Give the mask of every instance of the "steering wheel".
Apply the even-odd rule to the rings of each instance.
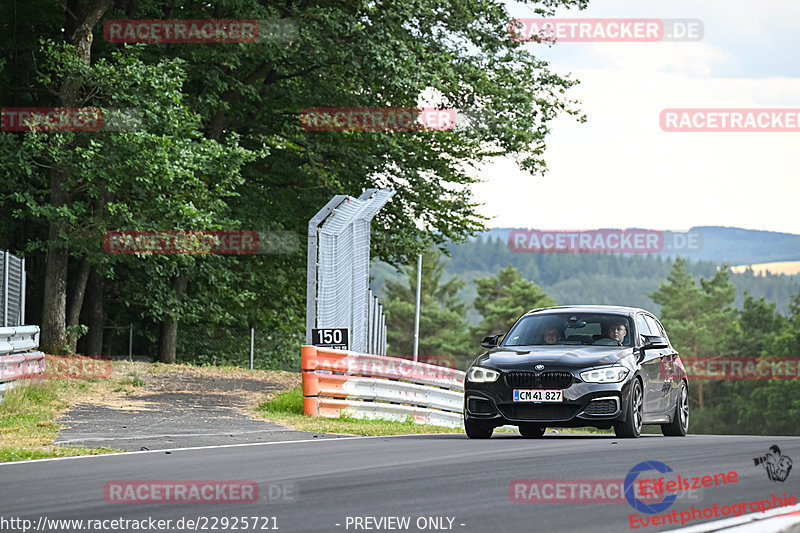
[[[617,340],[615,339],[604,337],[593,342],[593,345],[616,346],[623,346],[623,344]]]

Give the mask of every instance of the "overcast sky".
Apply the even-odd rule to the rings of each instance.
[[[512,161],[503,159],[485,166],[478,176],[487,182],[475,186],[476,199],[485,203],[483,213],[493,217],[489,226],[570,229],[644,227],[654,229],[684,230],[697,225],[735,226],[800,234],[800,133],[707,133],[665,132],[660,129],[659,114],[663,108],[731,107],[736,108],[800,108],[800,1],[776,0],[755,3],[742,0],[670,1],[596,0],[585,11],[559,11],[558,17],[691,18],[703,21],[704,38],[699,42],[619,43],[586,43],[564,42],[551,46],[526,43],[558,73],[571,73],[582,82],[571,90],[571,96],[579,99],[589,121],[581,124],[567,117],[553,123],[546,158],[550,171],[543,177],[532,177],[518,170]],[[529,7],[509,3],[511,15],[520,18],[536,17]]]

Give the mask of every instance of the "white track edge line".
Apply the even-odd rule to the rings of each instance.
[[[331,438],[311,439],[265,442],[261,443],[249,443],[218,445],[191,447],[173,448],[154,450],[143,450],[124,452],[117,452],[100,454],[36,459],[4,462],[0,462],[0,467],[5,467],[13,465],[22,465],[45,462],[65,460],[71,460],[117,456],[125,456],[137,454],[147,454],[180,451],[205,450],[211,449],[262,446],[285,444],[316,442],[334,442],[346,440],[354,440],[403,437],[431,435],[450,435],[453,433],[425,433],[423,434],[383,435],[369,436],[351,436],[349,435]]]

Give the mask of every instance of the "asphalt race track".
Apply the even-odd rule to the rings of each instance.
[[[694,436],[673,439],[647,434],[636,440],[625,440],[606,435],[548,435],[542,439],[527,440],[510,433],[496,435],[489,441],[469,440],[460,434],[333,439],[120,454],[0,465],[0,518],[24,517],[38,524],[39,518],[110,519],[197,519],[201,517],[274,517],[246,527],[240,522],[237,531],[267,531],[277,527],[280,532],[395,531],[532,532],[631,531],[629,516],[637,512],[625,501],[610,502],[516,503],[509,498],[509,484],[516,479],[623,479],[635,464],[650,460],[666,463],[680,476],[693,477],[736,471],[738,482],[704,489],[691,500],[678,499],[668,511],[769,499],[772,494],[800,496],[800,471],[792,472],[784,482],[770,481],[763,466],[755,466],[752,458],[764,455],[771,445],[778,444],[783,455],[800,460],[800,437]],[[109,504],[104,497],[104,486],[114,480],[251,480],[259,485],[259,502],[247,504]],[[356,522],[355,517],[410,517],[407,527],[391,520],[379,528],[373,519]],[[638,530],[661,531],[677,527],[652,525]],[[196,525],[198,530],[214,531],[211,520]],[[230,519],[226,529],[218,521],[216,531],[234,531]],[[72,531],[76,529],[44,529],[48,531]],[[278,487],[293,491],[279,494]],[[22,531],[5,526],[4,531]],[[92,531],[121,531],[109,528]]]

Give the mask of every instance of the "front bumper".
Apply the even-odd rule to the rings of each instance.
[[[583,382],[575,378],[570,386],[563,388],[563,401],[556,403],[513,402],[513,389],[530,387],[509,387],[502,375],[497,381],[490,383],[479,383],[467,382],[465,386],[464,415],[466,419],[494,426],[515,425],[522,423],[530,423],[558,427],[571,427],[594,426],[600,428],[609,428],[616,422],[624,421],[627,417],[627,403],[631,379],[618,383],[601,384]]]

